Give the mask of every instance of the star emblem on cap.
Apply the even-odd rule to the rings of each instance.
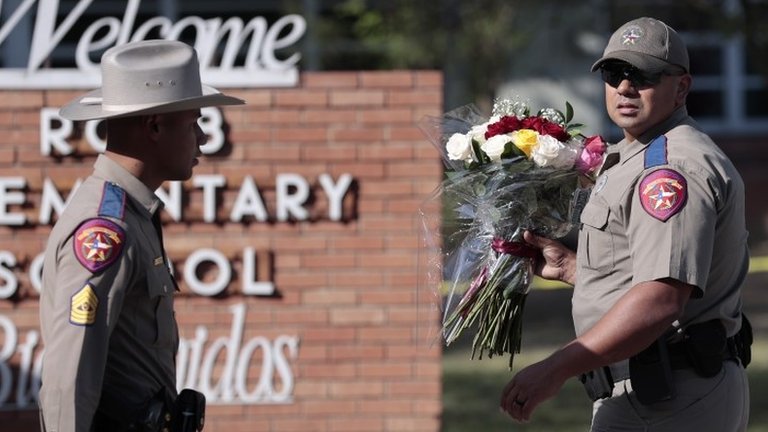
[[[642,37],[643,31],[638,27],[634,26],[625,30],[622,34],[622,45],[633,45]]]

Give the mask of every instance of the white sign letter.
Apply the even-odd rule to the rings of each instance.
[[[223,291],[231,279],[231,267],[229,262],[225,256],[218,251],[213,249],[200,249],[193,252],[187,259],[184,265],[184,279],[189,285],[191,290],[199,295],[206,296],[213,296],[217,295]],[[216,265],[218,269],[218,276],[213,282],[205,283],[198,279],[196,269],[203,261],[209,261]]]
[[[65,140],[71,135],[73,127],[73,122],[69,120],[62,118],[58,115],[59,108],[46,107],[41,109],[40,114],[40,143],[41,155],[46,156],[50,156],[54,147],[60,155],[66,156],[72,154],[74,148]],[[57,121],[62,125],[57,129],[52,129],[52,121]]]
[[[282,221],[287,221],[291,215],[297,220],[301,221],[306,220],[308,216],[308,212],[303,206],[309,196],[309,185],[306,179],[297,174],[279,174],[276,179],[277,220]],[[290,192],[293,187],[294,191]]]
[[[7,208],[11,205],[23,205],[26,196],[21,192],[10,192],[9,189],[23,189],[26,185],[26,180],[22,177],[0,177],[0,225],[23,225],[26,221],[26,216],[22,213],[9,213]]]
[[[243,181],[230,214],[230,221],[235,222],[241,222],[246,215],[252,215],[257,221],[264,222],[268,220],[268,214],[255,182],[251,176],[246,176]]]
[[[14,274],[10,269],[16,265],[16,258],[10,251],[0,251],[0,279],[4,279],[5,283],[0,286],[0,299],[7,299],[14,295],[18,287],[18,280]]]
[[[168,182],[169,187],[169,191],[167,192],[161,187],[155,191],[156,194],[164,204],[164,208],[169,214],[173,220],[177,222],[181,220],[182,214],[182,182],[178,181]]]
[[[252,295],[265,296],[272,295],[275,290],[274,283],[270,282],[260,282],[256,281],[256,256],[254,248],[246,247],[243,252],[243,264],[242,285],[241,290],[244,295]]]
[[[352,176],[346,173],[341,175],[335,186],[332,177],[328,174],[323,174],[319,176],[319,181],[328,198],[329,206],[329,219],[333,221],[339,221],[342,217],[342,205],[343,199],[347,192],[352,182]]]
[[[48,177],[44,179],[39,215],[39,220],[40,224],[45,225],[49,224],[52,218],[52,214],[55,210],[57,217],[60,216],[82,182],[80,179],[77,179],[65,202],[64,201],[53,183]]]
[[[193,177],[193,185],[196,187],[202,187],[203,191],[204,205],[204,213],[203,218],[205,222],[213,222],[216,218],[216,188],[226,186],[226,177],[222,175],[201,175]]]

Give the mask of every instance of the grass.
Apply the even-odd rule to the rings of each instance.
[[[471,337],[464,337],[446,349],[443,356],[443,432],[505,431],[538,432],[582,432],[589,429],[591,405],[582,386],[575,378],[568,381],[557,397],[544,403],[535,411],[531,423],[518,424],[499,411],[498,404],[502,389],[513,375],[508,369],[507,357],[478,360],[469,360]],[[522,352],[515,357],[515,370],[542,359],[573,336],[569,315],[554,317],[553,309],[567,308],[568,296],[562,299],[556,293],[539,294],[538,305],[534,302],[527,303]],[[750,378],[751,398],[751,411],[749,432],[768,432],[768,336],[758,334],[753,350],[753,361],[747,370]]]

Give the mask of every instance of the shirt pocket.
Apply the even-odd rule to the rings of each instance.
[[[150,302],[154,310],[153,312],[154,320],[152,324],[154,328],[153,346],[160,348],[166,348],[171,347],[175,344],[178,337],[178,333],[173,306],[173,299],[175,287],[170,275],[165,267],[158,267],[147,272],[147,286]]]
[[[579,245],[580,252],[583,251],[584,259],[581,263],[587,268],[603,272],[611,270],[614,265],[614,244],[613,237],[608,227],[608,222],[610,214],[610,208],[602,203],[598,203],[593,199],[584,209],[580,217],[581,227],[581,241],[584,243]]]

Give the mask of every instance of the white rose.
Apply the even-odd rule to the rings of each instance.
[[[477,125],[471,128],[467,135],[478,143],[478,145],[482,145],[486,140],[485,135],[487,131],[489,125],[497,122],[500,120],[500,116],[497,115],[492,117],[486,122],[480,125]]]
[[[471,141],[469,137],[463,134],[458,133],[454,133],[449,139],[446,145],[446,150],[450,160],[459,160],[470,161],[472,160],[471,151]]]
[[[548,135],[541,135],[538,139],[538,144],[532,154],[532,158],[535,163],[541,167],[566,168],[571,168],[575,162],[579,152],[572,146],[567,146],[562,143],[553,137]]]
[[[511,138],[505,134],[497,135],[490,138],[484,143],[481,145],[481,149],[485,152],[492,161],[501,161],[501,156],[505,149],[507,143],[511,142]]]
[[[476,141],[480,145],[486,142],[485,136],[487,129],[488,123],[483,124],[475,126],[471,128],[467,135],[472,139]]]

